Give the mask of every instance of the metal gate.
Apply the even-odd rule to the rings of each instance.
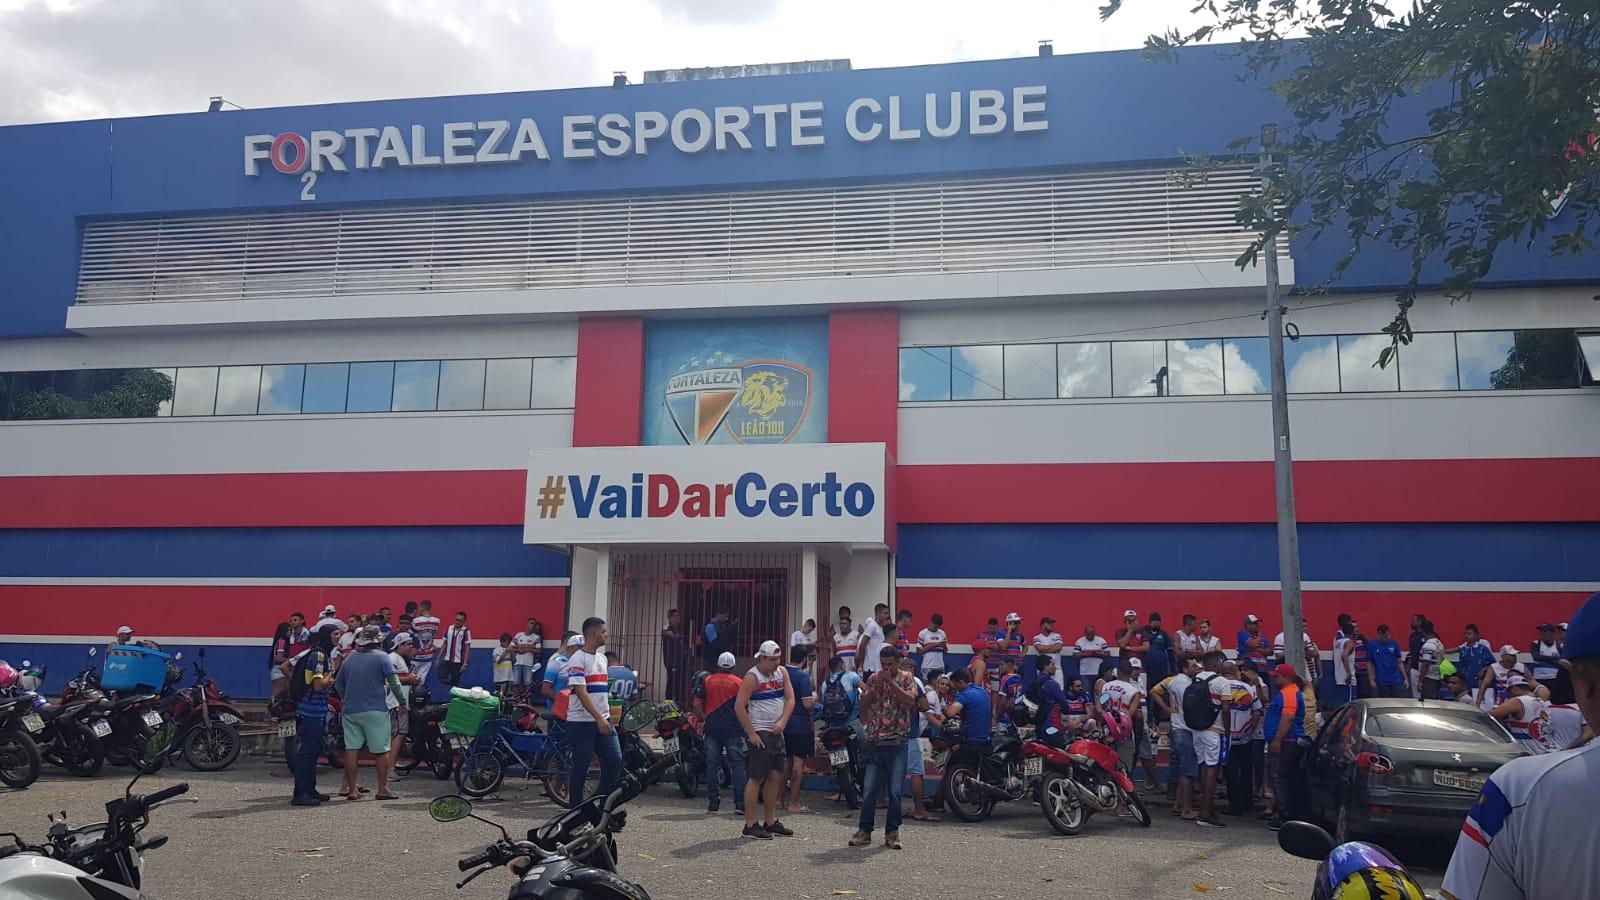
[[[687,704],[687,674],[707,667],[700,654],[702,630],[720,606],[727,606],[734,633],[733,650],[743,671],[763,641],[773,640],[786,649],[789,635],[800,624],[801,555],[797,552],[619,552],[613,549],[610,590],[612,627],[608,644],[640,675],[642,696]],[[690,640],[691,662],[677,684],[668,686],[663,631],[674,608],[682,614],[683,627]]]

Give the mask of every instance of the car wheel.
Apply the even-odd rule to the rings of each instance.
[[[1336,844],[1343,844],[1360,839],[1351,828],[1349,805],[1342,798],[1338,803],[1335,819],[1333,836]]]

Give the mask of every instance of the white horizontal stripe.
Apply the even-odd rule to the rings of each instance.
[[[75,586],[239,587],[565,587],[570,581],[564,577],[490,578],[174,578],[163,577],[141,578],[102,577],[0,576],[0,585]]]
[[[1276,591],[1281,587],[1278,581],[1107,580],[1053,579],[1031,579],[901,578],[896,581],[897,587],[907,588],[1034,589],[1109,590]],[[1597,584],[1575,582],[1400,582],[1378,581],[1304,581],[1302,590],[1313,591],[1397,592],[1527,592],[1586,593],[1595,591]]]
[[[179,636],[148,635],[136,634],[136,639],[153,641],[162,645],[200,645],[216,647],[238,646],[247,647],[265,647],[271,644],[271,637],[239,637]],[[62,635],[0,634],[0,643],[62,645],[80,644],[104,649],[114,638],[107,635]],[[471,645],[476,649],[498,648],[499,644],[498,638],[475,638]],[[542,646],[548,650],[556,649],[561,645],[559,640],[546,640]]]

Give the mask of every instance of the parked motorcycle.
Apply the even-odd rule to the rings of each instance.
[[[42,718],[32,710],[31,695],[19,694],[0,698],[0,782],[13,789],[26,788],[39,778],[42,767],[41,753],[32,735],[43,732],[44,724]],[[0,661],[0,671],[9,672],[6,682],[15,682],[16,672]]]
[[[1342,896],[1383,897],[1399,900],[1427,900],[1428,895],[1398,860],[1380,846],[1364,842],[1337,843],[1325,830],[1309,822],[1289,820],[1278,833],[1279,847],[1292,855],[1319,862],[1311,896],[1312,900],[1336,900]]]
[[[141,840],[141,832],[148,826],[150,811],[177,799],[189,789],[187,784],[179,784],[142,797],[131,792],[140,778],[154,769],[146,766],[129,783],[123,797],[106,804],[106,822],[73,827],[68,824],[64,814],[50,816],[50,826],[44,842],[30,845],[15,834],[5,834],[13,843],[0,847],[0,895],[61,900],[99,900],[142,897],[143,854],[166,845],[167,838],[160,835]],[[154,761],[163,759],[167,746],[160,744],[152,748]]]
[[[198,652],[200,660],[193,663],[195,682],[190,687],[180,690],[172,690],[181,675],[181,667],[178,671],[179,678],[169,678],[166,695],[159,707],[175,724],[177,735],[169,755],[175,757],[180,756],[193,768],[199,771],[218,771],[228,768],[237,760],[241,747],[237,726],[243,722],[243,715],[202,668],[206,650],[202,647]],[[181,660],[181,652],[175,657]]]
[[[626,826],[626,811],[621,807],[642,793],[649,781],[658,779],[676,760],[664,754],[652,767],[642,772],[625,771],[616,788],[604,795],[597,794],[527,833],[525,840],[514,840],[502,826],[473,814],[470,800],[459,796],[438,797],[430,804],[429,813],[436,821],[451,822],[471,817],[499,828],[502,837],[485,848],[458,861],[459,870],[472,873],[456,885],[460,889],[487,871],[507,866],[517,880],[507,895],[512,900],[535,898],[603,898],[607,900],[649,900],[649,894],[643,887],[618,876],[618,852],[614,835]]]
[[[111,705],[96,688],[68,688],[59,704],[51,704],[36,689],[43,681],[45,670],[42,666],[25,669],[31,683],[26,692],[44,727],[36,738],[43,761],[67,770],[69,774],[80,777],[91,777],[99,773],[105,761],[102,739],[111,735],[111,726],[106,717]],[[81,672],[77,682],[80,686],[85,675]]]
[[[705,769],[706,750],[704,742],[692,717],[684,714],[673,702],[667,701],[659,704],[660,716],[656,724],[658,734],[662,741],[664,755],[675,758],[672,773],[682,795],[691,799],[697,797],[701,777]]]
[[[660,717],[660,704],[646,700],[641,700],[632,704],[622,713],[617,730],[619,742],[622,750],[624,771],[642,775],[651,771],[664,756],[655,750],[640,736],[640,732],[656,724]],[[659,772],[656,777],[644,779],[646,787],[658,782]]]
[[[851,810],[858,809],[864,784],[865,762],[858,746],[855,733],[847,722],[840,725],[825,725],[822,730],[820,740],[829,757],[840,792]]]
[[[440,781],[450,778],[455,766],[455,752],[441,730],[441,725],[448,711],[448,704],[434,704],[425,686],[416,685],[411,688],[408,700],[408,733],[404,735],[400,759],[404,760],[395,769],[396,775],[402,777],[421,767],[427,767]]]
[[[143,769],[151,760],[152,747],[158,743],[163,750],[163,756],[154,762],[157,770],[164,762],[164,751],[170,748],[173,730],[170,723],[157,707],[161,698],[156,692],[138,691],[107,698],[101,688],[99,676],[93,661],[99,648],[90,648],[88,654],[90,662],[76,678],[69,682],[63,693],[63,703],[91,696],[99,698],[90,724],[103,747],[106,761],[116,765]],[[94,720],[102,721],[110,729],[94,724]]]
[[[1093,813],[1114,811],[1120,807],[1129,809],[1136,824],[1148,828],[1151,824],[1150,814],[1138,796],[1129,774],[1122,770],[1116,751],[1101,740],[1085,736],[1060,749],[1034,740],[1023,744],[1024,776],[1038,775],[1036,799],[1047,822],[1061,835],[1077,835]]]
[[[958,723],[947,723],[944,737],[949,746],[949,759],[941,779],[940,796],[943,804],[963,822],[977,822],[989,816],[997,802],[1022,800],[1029,792],[1029,779],[1023,774],[1022,743],[1015,729],[1004,725],[994,728],[989,748],[965,740]]]

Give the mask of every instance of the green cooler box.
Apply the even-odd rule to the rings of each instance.
[[[483,723],[500,715],[500,700],[494,696],[479,698],[452,696],[443,725],[443,731],[470,736],[476,736]]]

